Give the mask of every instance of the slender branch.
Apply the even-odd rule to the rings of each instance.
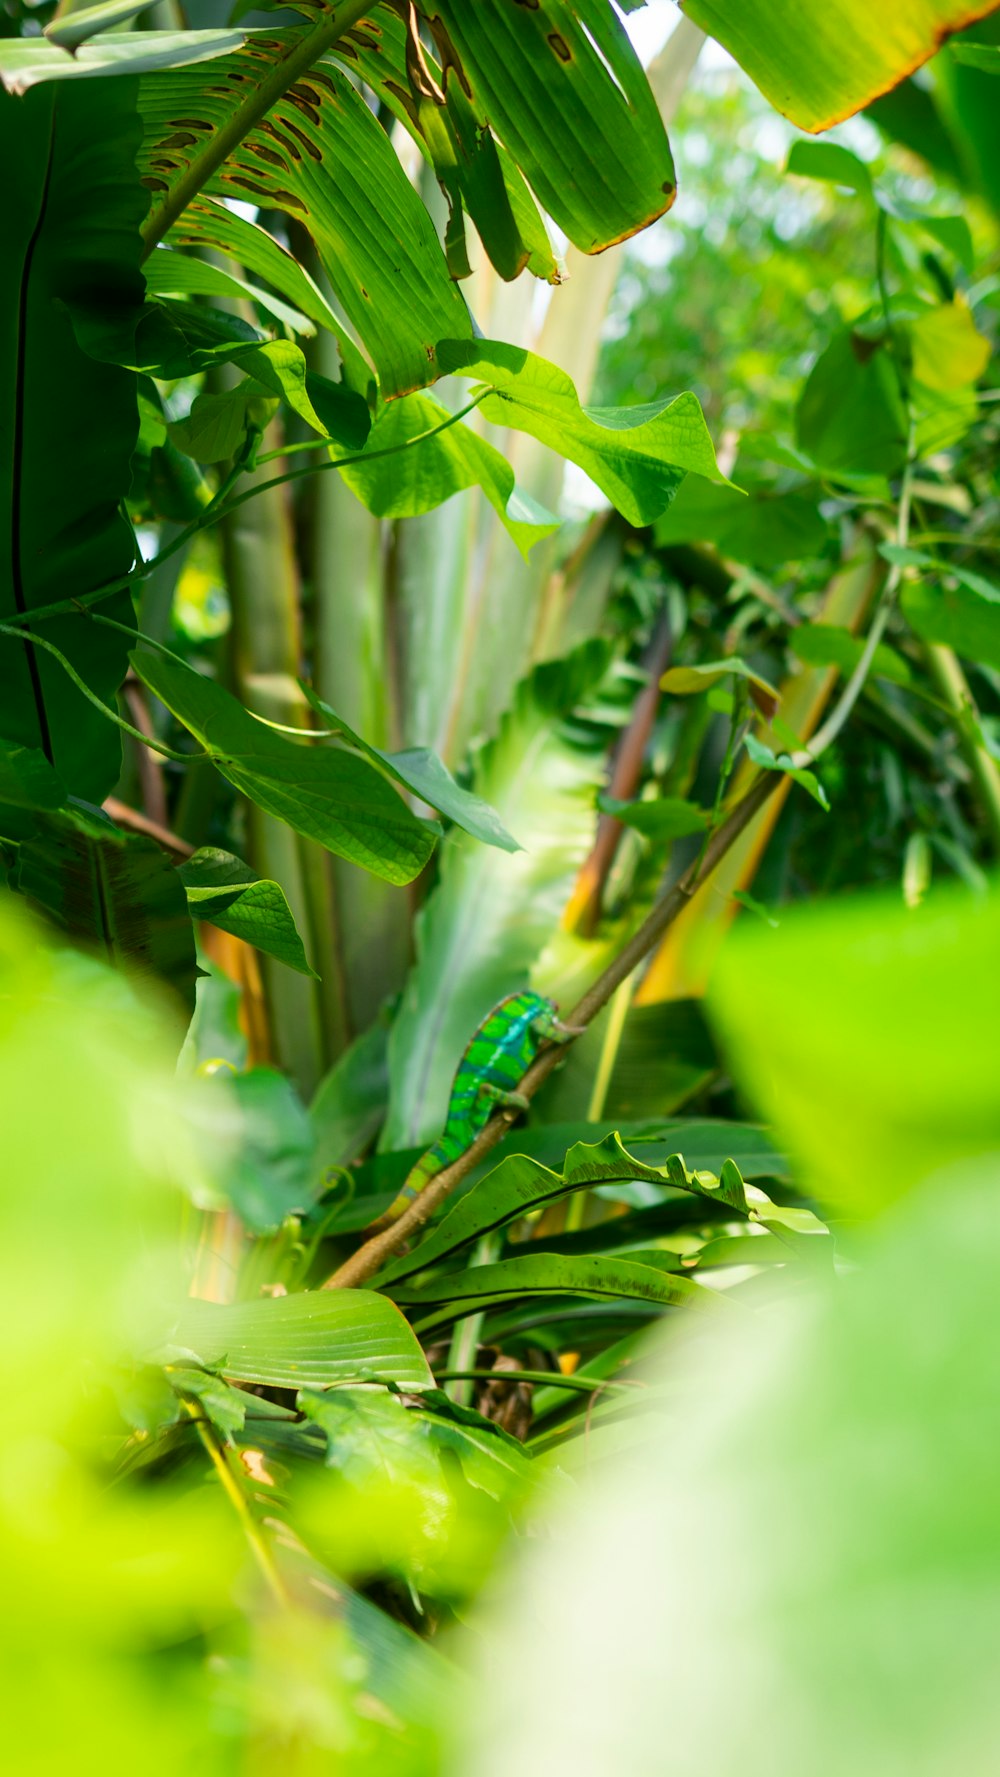
[[[144,258],[159,244],[190,203],[238,145],[296,81],[372,8],[372,0],[343,0],[335,10],[299,39],[213,134],[160,201],[151,210],[143,226]]]
[[[653,948],[779,785],[780,773],[763,772],[711,837],[703,856],[658,900],[638,930],[568,1014],[566,1022],[585,1027]],[[452,1191],[502,1139],[519,1113],[506,1107],[494,1116],[460,1158],[432,1178],[394,1224],[371,1237],[320,1287],[326,1288],[360,1288],[421,1229]],[[519,1092],[530,1099],[559,1062],[565,1050],[555,1044],[542,1051],[520,1083]]]
[[[903,570],[899,563],[893,563],[883,589],[878,608],[872,621],[862,654],[836,705],[825,722],[806,746],[791,756],[795,768],[807,768],[817,761],[839,735],[846,723],[865,685],[877,648],[891,616]],[[908,452],[901,483],[896,535],[897,545],[905,548],[908,542],[914,460],[913,428],[911,424]]]

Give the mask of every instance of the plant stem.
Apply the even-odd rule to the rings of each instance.
[[[143,226],[144,258],[156,247],[215,172],[285,92],[371,8],[372,0],[345,0],[310,31],[306,32],[246,97],[186,167],[182,174],[148,215]]]
[[[954,719],[962,752],[969,767],[995,852],[1000,857],[1000,771],[995,761],[970,729],[970,716],[974,721],[978,715],[971,691],[960,663],[953,650],[943,645],[927,643],[924,650],[928,668],[933,680]]]
[[[183,1405],[193,1420],[200,1439],[212,1463],[218,1478],[240,1520],[245,1535],[262,1574],[278,1605],[286,1609],[291,1605],[288,1593],[268,1547],[253,1517],[245,1497],[209,1424],[192,1403],[184,1399]]]
[[[875,653],[890,618],[903,570],[899,563],[893,563],[888,576],[860,658],[829,717],[806,746],[791,756],[795,768],[808,768],[832,745],[844,727],[865,685]],[[908,546],[912,482],[914,461],[912,424],[909,445],[902,478],[895,540],[900,547]]]

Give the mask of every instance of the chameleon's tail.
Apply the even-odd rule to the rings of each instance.
[[[409,1205],[422,1191],[433,1176],[440,1171],[454,1156],[439,1142],[427,1151],[410,1170],[398,1194],[389,1207],[375,1223],[371,1224],[368,1231],[376,1231],[389,1226],[399,1219]]]

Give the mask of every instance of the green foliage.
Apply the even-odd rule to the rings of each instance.
[[[610,0],[417,5],[351,0],[268,29],[122,31],[124,3],[67,15],[13,1],[0,50],[0,131],[16,174],[4,301],[14,365],[5,436],[13,603],[0,613],[0,1109],[4,1130],[0,1312],[12,1423],[0,1462],[0,1541],[14,1585],[7,1665],[21,1675],[4,1734],[24,1769],[271,1767],[437,1777],[446,1769],[605,1769],[703,1765],[722,1649],[736,1688],[712,1754],[720,1769],[917,1768],[975,1763],[976,1697],[943,1739],[884,1655],[914,1628],[945,1670],[919,1561],[911,1600],[898,1582],[945,1492],[991,1478],[967,1453],[986,1395],[967,1350],[984,1345],[985,1259],[966,1287],[957,1165],[986,1168],[999,1140],[990,1059],[1000,819],[994,254],[988,74],[946,51],[891,112],[934,178],[856,125],[834,140],[800,142],[736,76],[707,71],[665,131],[697,33],[683,25],[648,84]],[[926,0],[891,34],[873,8],[838,0],[816,30],[690,0],[767,90],[813,126],[899,78],[955,20],[944,0]],[[440,1135],[457,1061],[493,1003],[529,985],[587,1030],[538,1054],[513,1101],[394,1231],[371,1234],[425,1145]],[[485,1586],[518,1552],[532,1609],[490,1680],[506,1719],[466,1699]],[[674,156],[686,175],[672,220],[626,253],[593,395],[590,385],[612,259],[583,259],[641,231],[675,199]],[[928,1327],[959,1385],[923,1388]],[[951,1599],[968,1550],[948,1539],[933,1558]],[[652,1666],[633,1630],[654,1592],[671,1620],[654,1624]],[[669,1649],[670,1725],[647,1738]],[[871,1607],[871,1574],[894,1602],[890,1638]],[[879,1683],[858,1688],[843,1649],[860,1647]],[[917,1454],[919,1523],[898,1450]],[[589,1521],[587,1493],[603,1470],[613,1490]],[[570,244],[566,292],[547,222]]]

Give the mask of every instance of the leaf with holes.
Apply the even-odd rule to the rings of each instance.
[[[374,365],[386,399],[423,386],[436,378],[436,341],[453,333],[468,338],[472,328],[462,297],[453,284],[428,213],[409,182],[382,127],[347,76],[327,56],[290,86],[244,136],[203,186],[205,194],[284,211],[311,231],[321,262],[343,311]],[[178,69],[141,82],[139,98],[146,131],[140,158],[143,179],[159,204],[224,128],[234,131],[234,105],[248,105],[273,71],[307,36],[309,27],[250,34],[244,47],[204,68]]]

